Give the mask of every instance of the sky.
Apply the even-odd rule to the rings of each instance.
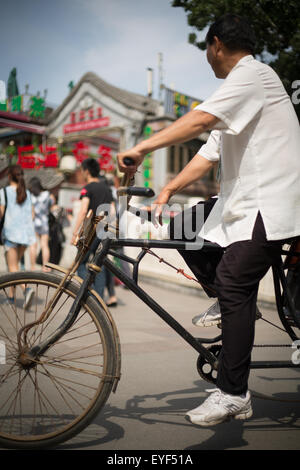
[[[188,43],[188,34],[194,30],[188,26],[186,14],[182,8],[173,8],[171,0],[11,0],[0,3],[0,80],[7,82],[10,71],[16,66],[19,92],[24,93],[26,84],[29,84],[29,93],[35,94],[39,91],[42,96],[47,88],[47,102],[55,106],[59,105],[68,94],[68,85],[71,80],[76,84],[85,73],[93,72],[112,85],[143,95],[147,95],[147,67],[153,68],[153,98],[158,98],[159,88],[158,55],[162,53],[163,84],[183,93],[199,99],[207,99],[220,84],[207,63],[205,52]]]

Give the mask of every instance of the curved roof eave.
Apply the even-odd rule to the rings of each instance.
[[[159,104],[157,100],[116,87],[106,82],[93,72],[87,72],[72,89],[61,105],[57,107],[49,117],[49,123],[58,116],[61,111],[74,96],[77,92],[83,83],[90,83],[101,92],[113,98],[117,101],[130,108],[152,115],[156,115],[158,110]]]

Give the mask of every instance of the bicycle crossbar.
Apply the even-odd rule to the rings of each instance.
[[[137,239],[118,239],[116,240],[111,240],[110,247],[119,247],[124,246],[129,247],[152,248],[159,248],[170,249],[185,250],[188,244],[189,250],[197,250],[204,249],[211,250],[216,250],[216,248],[220,248],[219,245],[209,242],[196,243],[187,241],[165,240],[159,240]]]

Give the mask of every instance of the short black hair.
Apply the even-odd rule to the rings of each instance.
[[[37,177],[32,177],[29,182],[28,184],[30,192],[35,196],[38,196],[44,189],[39,178]]]
[[[88,170],[91,176],[94,177],[99,177],[100,169],[100,167],[98,161],[93,158],[88,158],[84,160],[83,161],[81,165],[81,166],[83,170]]]
[[[225,14],[216,20],[210,27],[206,36],[206,43],[212,45],[215,35],[230,51],[246,51],[252,54],[254,54],[256,43],[256,39],[254,31],[246,19],[240,16],[233,14]]]

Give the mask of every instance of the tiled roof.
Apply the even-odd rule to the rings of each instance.
[[[24,169],[24,177],[26,186],[28,186],[29,180],[34,176],[39,178],[44,189],[46,190],[50,190],[54,188],[64,181],[64,176],[55,169],[48,168],[42,169],[37,170],[31,169]],[[8,177],[6,176],[0,179],[0,189],[8,185]]]
[[[150,115],[156,115],[158,108],[160,102],[151,98],[122,89],[112,85],[106,82],[93,72],[87,72],[72,89],[69,94],[58,108],[56,108],[50,117],[50,121],[54,119],[74,96],[83,83],[90,83],[104,94],[113,98],[117,101],[123,104],[129,108],[144,112]]]

